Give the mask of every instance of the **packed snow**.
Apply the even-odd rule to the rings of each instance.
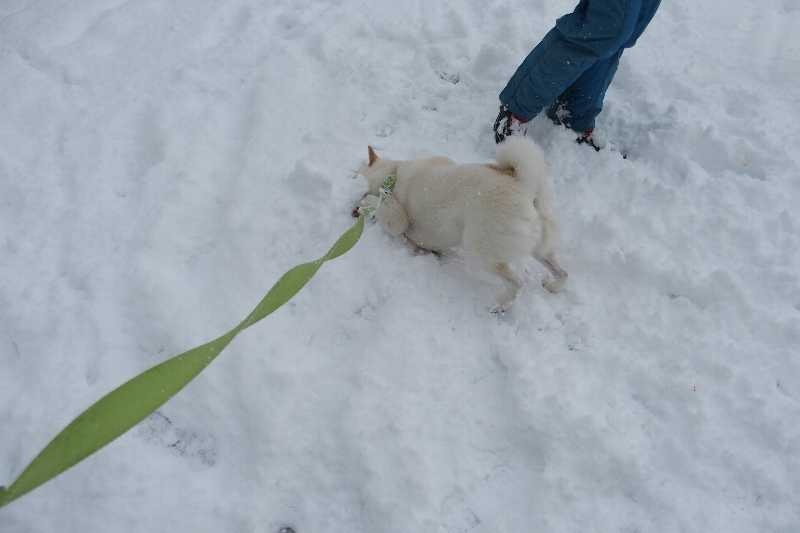
[[[529,134],[541,144],[551,165],[564,264],[571,276],[564,292],[553,296],[539,286],[544,274],[534,262],[523,264],[527,285],[512,312],[499,318],[486,312],[498,285],[471,273],[460,258],[417,255],[373,226],[350,253],[326,265],[294,301],[243,334],[186,389],[131,432],[56,479],[0,510],[1,533],[82,532],[274,533],[289,525],[298,533],[717,532],[800,532],[800,33],[800,8],[795,0],[666,1],[636,47],[626,52],[597,127],[609,141],[602,153],[575,144],[573,135],[537,117]],[[437,153],[465,162],[492,160],[497,94],[524,56],[575,0],[442,1],[206,0],[1,0],[0,5],[0,484],[9,484],[60,429],[100,396],[159,361],[218,335],[237,323],[289,267],[320,256],[351,223],[350,209],[365,185],[351,178],[370,144],[389,157],[408,158]]]

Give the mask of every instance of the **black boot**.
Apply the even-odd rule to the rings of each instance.
[[[494,132],[495,142],[498,144],[502,142],[508,136],[512,135],[511,126],[513,118],[511,113],[507,106],[501,105],[494,124]]]
[[[587,129],[582,132],[578,138],[575,139],[578,144],[586,144],[595,149],[598,153],[602,148],[596,144],[593,135],[593,129]]]

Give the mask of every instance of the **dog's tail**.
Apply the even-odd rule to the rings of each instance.
[[[535,206],[542,219],[543,225],[542,240],[538,247],[541,252],[545,254],[552,250],[552,245],[557,237],[557,230],[553,213],[549,169],[542,150],[533,140],[522,136],[513,136],[507,138],[497,149],[496,159],[499,166],[513,171],[513,175],[531,195]]]

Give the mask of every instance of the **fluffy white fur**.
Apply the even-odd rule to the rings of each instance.
[[[510,308],[522,283],[509,265],[512,261],[532,255],[548,269],[553,277],[542,284],[553,293],[562,288],[568,275],[555,260],[556,226],[552,208],[549,172],[541,149],[532,141],[523,137],[512,137],[498,147],[495,164],[458,164],[445,157],[398,161],[381,158],[369,147],[369,160],[358,172],[368,180],[369,191],[362,202],[375,201],[367,195],[377,195],[385,177],[395,175],[397,179],[393,194],[381,205],[375,216],[389,233],[396,236],[404,235],[419,248],[440,252],[462,247],[467,257],[501,278],[507,288],[499,297],[495,311],[504,311]]]

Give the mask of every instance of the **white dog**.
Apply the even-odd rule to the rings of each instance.
[[[368,180],[369,188],[360,205],[378,207],[375,216],[391,235],[404,235],[419,248],[443,253],[461,246],[468,259],[477,261],[486,270],[499,276],[507,286],[492,311],[499,312],[509,310],[523,282],[509,267],[510,262],[532,255],[547,268],[553,277],[543,282],[544,287],[553,292],[560,291],[568,275],[558,264],[554,255],[556,226],[552,210],[549,174],[541,149],[532,141],[523,137],[512,137],[498,147],[496,164],[458,164],[445,157],[400,161],[379,158],[372,147],[368,147],[369,161],[358,170]]]

